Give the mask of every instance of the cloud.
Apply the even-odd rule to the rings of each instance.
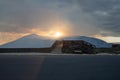
[[[63,16],[65,20],[66,20],[70,23],[71,27],[70,28],[72,28],[72,31],[71,31],[73,35],[93,35],[97,33],[98,32],[98,28],[97,30],[96,26],[94,26],[94,20],[92,16],[82,11],[82,9],[77,2],[77,0],[56,0],[54,3],[54,1],[50,3],[49,2],[49,7],[53,7],[51,8],[53,9],[61,15],[59,16]],[[69,27],[67,28],[69,29]]]
[[[32,28],[33,30],[34,28],[38,29],[39,28],[41,30],[47,30],[51,28],[52,28],[53,24],[56,24],[58,21],[59,23],[57,24],[61,25],[60,23],[62,23],[67,26],[69,22],[69,24],[72,26],[68,26],[68,30],[69,28],[73,28],[73,34],[77,34],[75,33],[77,29],[78,35],[80,31],[82,35],[83,34],[82,32],[87,31],[86,28],[90,28],[88,27],[86,27],[85,23],[86,22],[81,19],[85,19],[85,15],[84,14],[76,3],[75,4],[73,0],[55,0],[51,1],[47,0],[20,0],[22,1],[16,0],[11,0],[13,1],[7,0],[1,0],[0,2],[1,6],[0,11],[0,32],[12,32],[21,33],[30,32]],[[62,27],[63,26],[58,26],[58,27]],[[83,31],[81,30],[83,29],[84,29]],[[79,28],[80,30],[78,30]],[[86,18],[87,20],[87,17]],[[83,26],[80,26],[81,25]]]
[[[80,5],[81,6],[83,11],[86,13],[90,14],[90,15],[95,17],[93,18],[97,21],[95,21],[96,23],[96,27],[97,27],[101,29],[100,32],[103,31],[107,33],[102,33],[102,35],[107,36],[120,36],[119,33],[120,35],[120,22],[119,24],[120,18],[120,1],[118,0],[80,0],[78,1]]]
[[[29,32],[33,29],[38,29],[44,31],[48,31],[51,27],[52,29],[53,24],[57,24],[57,22],[59,22],[58,24],[61,25],[61,23],[67,26],[65,27],[69,29],[70,29],[72,34],[75,35],[92,35],[99,34],[105,36],[120,36],[120,22],[119,24],[120,18],[120,1],[118,0],[0,0],[0,32],[6,32],[25,33]],[[58,28],[63,26],[57,26]]]
[[[42,28],[44,27],[44,28],[48,27],[49,23],[50,24],[52,18],[53,20],[57,19],[57,16],[54,11],[51,10],[53,9],[50,10],[42,5],[41,5],[42,3],[36,0],[11,0],[13,1],[7,0],[1,0],[0,3],[1,4],[0,7],[0,31],[3,32],[29,32],[30,29],[35,28],[37,27],[35,26],[40,24],[41,29]]]

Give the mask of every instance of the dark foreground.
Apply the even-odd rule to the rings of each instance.
[[[120,80],[120,56],[100,55],[45,55],[29,56],[31,55],[23,56],[12,56],[14,55],[8,56],[8,55],[6,56],[0,56],[0,80]]]

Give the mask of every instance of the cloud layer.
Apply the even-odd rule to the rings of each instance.
[[[80,5],[81,6],[83,11],[89,14],[94,17],[94,18],[96,21],[96,27],[100,28],[101,30],[100,29],[100,34],[104,36],[120,36],[119,33],[120,35],[120,22],[119,24],[120,18],[120,0],[80,0],[78,1]]]
[[[75,35],[94,35],[98,34],[104,36],[120,36],[120,22],[119,24],[120,18],[120,1],[118,0],[0,0],[0,32],[7,32],[20,33],[24,33],[31,32],[32,29],[38,29],[41,31],[47,31],[51,28],[53,28],[54,24],[56,24],[61,25],[55,27],[65,27],[71,30],[71,33]],[[63,25],[64,24],[65,26],[60,26]]]

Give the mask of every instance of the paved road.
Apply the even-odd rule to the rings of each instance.
[[[33,56],[29,55],[25,56],[16,56],[10,55],[12,56],[0,56],[0,80],[120,80],[120,56],[112,56],[90,55],[43,55],[45,56],[41,55]]]

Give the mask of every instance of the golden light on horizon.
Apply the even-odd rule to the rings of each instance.
[[[31,34],[37,34],[38,35],[47,37],[55,39],[60,38],[65,36],[65,31],[63,30],[59,30],[59,31],[55,29],[53,30],[42,31],[39,29],[32,29],[31,32]]]
[[[61,37],[62,37],[62,33],[60,32],[56,32],[54,35],[54,37],[58,38]]]
[[[36,28],[31,29],[29,32],[31,32],[33,34],[37,34],[41,36],[49,37],[54,39],[64,37],[70,35],[71,31],[70,33],[71,29],[71,27],[69,22],[68,22],[63,19],[62,19],[58,18],[60,19],[55,20],[57,19],[54,20],[53,18],[50,22],[46,22],[45,26],[44,24],[45,27],[41,27],[41,25],[36,25]]]
[[[95,37],[99,39],[101,39],[107,42],[112,43],[117,43],[118,42],[119,44],[120,40],[120,37],[116,37],[108,36],[104,37],[100,35],[96,35],[93,37]]]

